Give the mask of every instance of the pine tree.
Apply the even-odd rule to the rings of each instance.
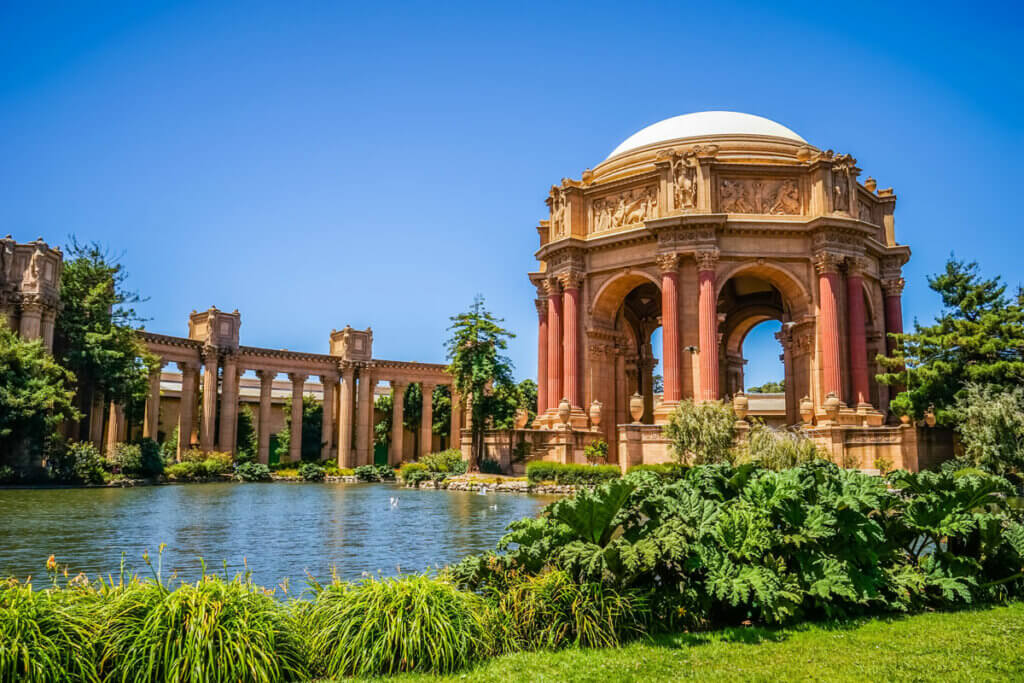
[[[943,310],[932,325],[923,326],[915,322],[915,332],[893,335],[896,345],[893,357],[878,356],[878,360],[887,371],[877,377],[884,384],[902,386],[903,390],[891,401],[894,412],[919,418],[933,405],[938,423],[950,426],[955,422],[951,409],[968,382],[1005,390],[1024,382],[1024,299],[1019,291],[1015,301],[1006,296],[1006,287],[999,277],[988,279],[981,277],[977,262],[966,263],[951,257],[943,273],[928,279],[929,286],[942,297]]]
[[[452,375],[455,391],[471,403],[471,425],[472,443],[468,471],[473,472],[478,471],[483,452],[483,437],[489,419],[493,418],[500,407],[495,397],[509,391],[512,386],[512,361],[500,353],[507,349],[507,339],[514,337],[513,333],[501,327],[502,319],[497,319],[485,308],[483,297],[477,296],[468,312],[452,317],[451,336],[447,343],[448,372]],[[460,405],[452,409],[461,409]]]

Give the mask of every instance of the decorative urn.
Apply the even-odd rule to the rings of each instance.
[[[515,425],[517,429],[524,429],[526,426],[529,419],[529,413],[524,409],[521,408],[516,412]]]
[[[733,399],[733,409],[736,415],[739,420],[744,420],[749,411],[749,398],[742,392],[738,392]]]
[[[630,399],[629,407],[631,415],[635,424],[639,424],[644,412],[644,401],[643,396],[638,393],[634,393]]]
[[[591,424],[594,429],[598,428],[601,422],[602,414],[602,403],[598,400],[595,399],[592,403],[589,409],[589,413]]]
[[[826,397],[823,403],[823,407],[829,420],[833,422],[837,421],[838,414],[840,407],[840,401],[834,392],[829,392]]]
[[[924,416],[924,423],[929,427],[934,427],[936,423],[936,418],[934,406],[933,404],[926,409]]]
[[[558,409],[558,417],[562,425],[567,425],[568,423],[571,410],[570,404],[567,398],[563,398],[559,404]]]
[[[801,399],[799,406],[800,415],[804,423],[811,424],[813,417],[814,405],[809,396],[806,396]]]

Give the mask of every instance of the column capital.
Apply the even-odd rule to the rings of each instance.
[[[333,384],[339,382],[340,375],[336,372],[322,372],[319,376],[322,384]]]
[[[561,296],[561,286],[557,277],[552,276],[544,279],[543,286],[547,297],[557,296]]]
[[[570,270],[560,273],[557,278],[564,290],[573,289],[579,289],[582,284],[584,276],[578,271]]]
[[[881,283],[885,296],[901,296],[904,288],[905,282],[904,278],[900,277],[896,277],[892,278],[887,278],[882,280]]]
[[[863,278],[867,271],[868,266],[868,262],[866,258],[862,256],[851,256],[846,258],[845,262],[847,277],[858,277]]]
[[[176,361],[175,364],[181,373],[198,371],[201,365],[198,361]]]
[[[308,375],[304,373],[291,372],[287,374],[289,378],[293,384],[303,384],[308,377]]]
[[[546,319],[548,309],[547,308],[547,300],[546,296],[535,299],[535,304],[539,318],[542,320]]]
[[[659,269],[662,274],[677,274],[678,272],[679,262],[680,258],[678,253],[663,253],[657,255],[655,259]]]
[[[720,251],[717,247],[710,249],[702,249],[697,251],[694,256],[697,264],[698,271],[715,271],[720,257]]]
[[[408,386],[407,382],[394,381],[390,381],[390,386],[394,392],[404,392]]]
[[[819,251],[814,254],[814,265],[815,269],[818,274],[834,273],[838,273],[844,259],[842,255],[833,252],[825,251]]]
[[[259,369],[255,371],[261,382],[272,382],[278,373],[276,371],[265,369]]]

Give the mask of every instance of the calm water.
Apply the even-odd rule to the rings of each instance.
[[[160,543],[165,543],[164,576],[175,570],[181,578],[193,578],[200,572],[200,556],[210,570],[221,571],[225,559],[232,575],[243,568],[243,558],[258,583],[270,586],[285,578],[302,583],[307,572],[321,580],[329,577],[333,566],[344,580],[358,578],[366,572],[388,575],[451,563],[468,554],[492,548],[510,521],[535,514],[552,499],[547,497],[408,489],[386,484],[235,484],[231,483],[113,489],[64,489],[0,490],[0,576],[43,576],[46,558],[52,553],[74,573],[83,572],[90,576],[118,572],[122,550],[131,569],[148,572],[140,557],[147,548],[152,556]]]

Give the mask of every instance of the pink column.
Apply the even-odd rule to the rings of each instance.
[[[885,297],[885,326],[887,334],[903,334],[903,323],[901,297],[904,284],[903,278],[898,277],[882,281]],[[886,342],[887,353],[891,355],[895,348],[895,342],[887,337]]]
[[[867,357],[866,326],[862,275],[856,262],[852,259],[848,261],[847,282],[848,336],[852,392],[852,400],[855,405],[869,404],[869,381]]]
[[[568,398],[571,408],[580,408],[582,403],[579,391],[578,322],[580,276],[574,272],[564,275],[562,280],[564,288],[564,317],[563,321],[564,331],[563,360],[563,396]]]
[[[819,293],[820,297],[819,312],[819,326],[822,348],[822,360],[823,394],[833,393],[842,400],[843,395],[840,362],[840,341],[838,319],[838,293],[839,289],[838,258],[830,254],[821,254],[816,259],[815,265],[819,275]]]
[[[538,371],[537,376],[538,388],[537,397],[538,403],[537,412],[538,416],[543,415],[548,407],[548,347],[549,343],[548,334],[547,302],[546,297],[536,298],[536,303],[539,321],[538,326]]]
[[[657,259],[662,273],[662,319],[664,402],[678,402],[681,398],[680,354],[678,316],[678,254],[666,254]]]
[[[562,326],[561,322],[562,306],[562,295],[555,280],[550,279],[545,282],[548,289],[548,369],[547,404],[548,410],[556,409],[560,402],[562,386]]]
[[[699,330],[700,382],[701,389],[699,398],[703,401],[711,401],[719,399],[719,369],[717,329],[717,307],[715,287],[715,268],[718,258],[718,251],[697,253],[699,291],[698,308]]]

